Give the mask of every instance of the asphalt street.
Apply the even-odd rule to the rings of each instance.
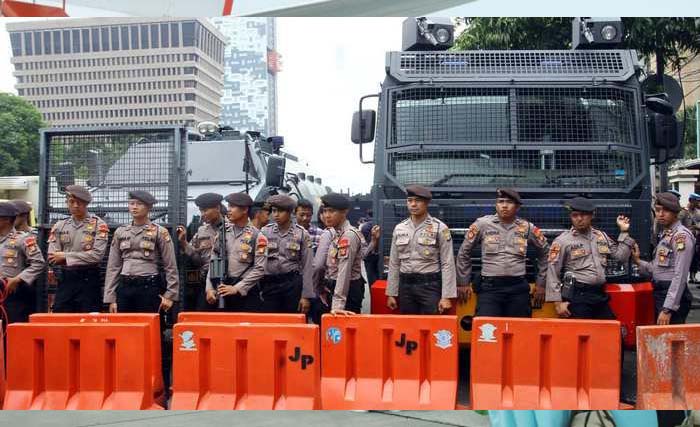
[[[427,15],[442,10],[470,3],[475,0],[433,0],[429,1],[421,0],[330,0],[325,2],[311,5],[294,7],[265,12],[263,16],[362,16],[402,16],[418,16]]]

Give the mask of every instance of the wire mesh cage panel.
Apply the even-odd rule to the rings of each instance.
[[[390,124],[386,141],[385,171],[400,184],[420,184],[435,188],[472,189],[481,187],[510,186],[546,191],[557,188],[602,191],[628,190],[637,183],[644,174],[643,149],[639,132],[639,115],[633,91],[615,87],[540,87],[494,88],[421,86],[395,89],[389,92]]]
[[[90,191],[93,199],[87,210],[101,218],[110,226],[110,242],[114,230],[120,225],[129,223],[131,219],[128,209],[128,193],[133,190],[145,190],[154,195],[158,202],[151,209],[150,220],[167,228],[175,237],[175,227],[186,222],[187,185],[186,164],[186,129],[178,127],[155,127],[133,128],[112,128],[48,129],[42,131],[41,146],[39,218],[40,241],[42,248],[46,253],[48,232],[56,221],[70,217],[66,202],[65,187],[75,184],[84,186]],[[46,310],[55,283],[45,280],[38,287],[37,306],[40,311]],[[110,249],[102,260],[102,279]]]

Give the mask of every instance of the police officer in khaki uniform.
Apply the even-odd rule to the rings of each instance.
[[[681,207],[676,197],[669,193],[660,193],[656,196],[655,205],[656,220],[663,228],[659,242],[654,251],[654,259],[650,262],[641,260],[638,247],[634,247],[632,254],[633,261],[640,266],[640,274],[652,277],[654,290],[655,312],[657,319],[657,324],[662,325],[685,323],[692,301],[692,297],[687,285],[688,274],[693,255],[695,239],[691,231],[682,225],[678,217]]]
[[[260,201],[261,202],[254,202],[250,208],[250,212],[251,222],[254,227],[259,230],[265,226],[269,224],[269,220],[271,212],[271,208],[269,203]]]
[[[66,203],[71,217],[56,222],[49,233],[48,260],[54,271],[58,282],[53,308],[53,312],[99,312],[102,307],[101,298],[100,265],[107,249],[109,228],[103,220],[88,212],[88,206],[92,199],[90,192],[84,187],[76,185],[66,186]]]
[[[406,186],[407,197],[407,205],[410,217],[397,225],[393,231],[390,253],[388,281],[386,292],[387,297],[387,306],[392,310],[398,307],[402,314],[433,314],[442,313],[452,308],[450,299],[456,297],[456,276],[451,233],[449,229],[444,223],[428,214],[428,206],[433,194],[427,188],[417,185]]]
[[[15,206],[8,202],[1,202],[0,207],[0,299],[7,315],[7,319],[2,319],[4,324],[16,322],[27,322],[29,314],[33,311],[35,299],[35,291],[32,285],[45,268],[45,261],[37,245],[36,236],[26,233],[18,233],[14,228],[14,222],[17,212]]]
[[[616,319],[608,303],[609,298],[603,288],[606,281],[605,270],[609,257],[623,263],[627,262],[635,243],[628,233],[630,222],[628,218],[621,215],[617,217],[617,225],[621,230],[616,243],[607,234],[590,226],[594,216],[595,207],[591,200],[578,197],[569,201],[570,218],[573,226],[570,230],[563,233],[554,240],[550,249],[548,259],[546,300],[555,302],[555,307],[559,316],[586,319]]]
[[[212,305],[218,304],[220,308],[226,311],[260,311],[260,294],[258,282],[265,272],[267,249],[268,242],[265,236],[251,224],[249,217],[249,210],[254,201],[245,193],[231,193],[224,198],[229,204],[228,216],[230,223],[226,224],[225,233],[226,271],[220,281],[212,279],[212,265],[210,265],[206,282],[207,302]],[[216,235],[211,259],[214,263],[219,257],[223,257],[220,236]]]
[[[37,230],[29,225],[29,216],[31,212],[32,208],[30,204],[26,201],[17,199],[12,201],[17,211],[17,217],[16,215],[14,226],[16,231],[29,233],[37,235]]]
[[[149,216],[150,209],[157,201],[154,196],[146,191],[136,190],[128,193],[128,206],[132,219],[131,224],[121,226],[115,231],[109,253],[104,292],[104,302],[109,304],[109,311],[113,313],[120,312],[167,312],[179,296],[179,282],[174,245],[167,229],[150,221]],[[163,283],[159,270],[160,263],[164,270],[166,283]]]
[[[334,193],[328,193],[321,198],[327,225],[334,229],[328,251],[325,264],[327,279],[324,284],[332,296],[330,304],[330,314],[348,315],[361,313],[362,303],[364,296],[364,280],[361,275],[362,253],[364,239],[359,231],[347,221],[347,214],[351,206],[348,198],[342,194]]]
[[[478,298],[475,316],[518,317],[530,317],[532,313],[530,298],[530,286],[526,279],[526,257],[528,245],[532,245],[537,251],[538,272],[536,281],[535,306],[541,306],[545,295],[548,243],[546,238],[538,227],[516,215],[523,202],[516,190],[507,188],[497,190],[496,215],[489,215],[479,218],[470,226],[457,255],[457,272],[461,299],[465,299],[469,283],[473,283]],[[472,249],[480,243],[482,267],[480,277],[472,281]]]
[[[268,247],[265,275],[260,282],[263,312],[280,313],[308,312],[310,307],[309,299],[314,297],[315,293],[312,285],[312,270],[313,252],[308,232],[301,226],[293,222],[291,216],[296,206],[296,202],[291,197],[284,195],[274,195],[267,199],[267,204],[271,206],[274,223],[264,226],[261,231],[268,240]]]
[[[186,238],[187,232],[184,226],[179,226],[177,229],[179,244],[182,251],[187,257],[191,267],[197,269],[198,283],[193,291],[196,296],[195,306],[198,311],[209,311],[216,307],[207,303],[205,289],[211,254],[216,236],[220,233],[225,221],[222,212],[222,204],[223,196],[216,193],[204,193],[195,198],[194,203],[199,208],[203,224],[199,228],[188,244]]]

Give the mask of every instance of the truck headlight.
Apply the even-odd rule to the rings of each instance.
[[[605,25],[601,30],[601,36],[602,36],[604,40],[609,41],[613,40],[617,35],[617,30],[614,26],[610,25]]]

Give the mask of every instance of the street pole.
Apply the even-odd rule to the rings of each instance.
[[[700,100],[699,100],[697,101],[696,102],[696,159],[700,159]]]

